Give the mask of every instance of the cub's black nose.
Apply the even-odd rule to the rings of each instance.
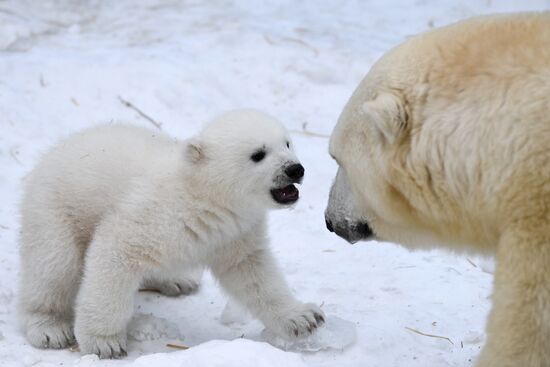
[[[293,179],[301,179],[304,175],[304,167],[300,164],[292,164],[285,169],[285,174],[289,177]]]
[[[334,231],[331,221],[330,222],[327,218],[325,221],[326,223],[326,227],[330,232],[334,232]]]

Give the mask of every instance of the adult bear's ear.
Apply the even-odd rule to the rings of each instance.
[[[374,125],[382,138],[387,143],[392,144],[401,136],[406,132],[408,122],[408,118],[404,102],[397,96],[391,93],[381,93],[373,100],[365,102],[362,107],[362,112],[364,113],[368,123]]]
[[[202,142],[197,138],[191,138],[185,142],[185,149],[184,153],[186,158],[189,162],[196,163],[203,161],[205,158],[204,148]]]

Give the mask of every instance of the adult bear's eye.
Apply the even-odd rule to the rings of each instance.
[[[266,154],[267,153],[263,150],[260,150],[252,154],[250,158],[255,162],[259,162],[265,158]]]
[[[290,144],[288,140],[286,143],[287,148],[290,148]]]

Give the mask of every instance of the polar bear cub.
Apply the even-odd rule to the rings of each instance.
[[[283,336],[298,337],[310,333],[325,321],[323,313],[316,305],[301,303],[292,295],[269,249],[266,228],[266,216],[269,209],[289,207],[298,200],[299,193],[294,184],[301,182],[305,171],[295,155],[287,132],[276,119],[254,110],[241,110],[227,113],[212,121],[195,137],[183,142],[172,139],[160,133],[132,126],[114,125],[96,127],[70,137],[48,153],[26,179],[26,189],[22,205],[20,317],[29,342],[38,348],[63,348],[77,341],[82,353],[94,353],[103,358],[116,358],[126,355],[126,326],[132,314],[134,294],[140,285],[156,289],[168,295],[189,293],[196,289],[202,268],[209,267],[224,289],[269,328]]]

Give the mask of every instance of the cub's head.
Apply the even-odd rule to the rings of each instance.
[[[354,95],[344,110],[331,136],[329,149],[332,157],[337,161],[339,168],[331,189],[328,205],[325,212],[326,228],[352,243],[369,238],[374,235],[385,240],[396,240],[395,234],[400,226],[407,221],[407,213],[411,212],[406,201],[400,194],[395,185],[403,149],[405,149],[408,133],[407,112],[400,97],[388,92],[379,94],[365,101],[365,96],[360,94]]]
[[[209,123],[199,135],[187,142],[186,153],[187,159],[201,176],[203,182],[222,195],[221,200],[236,201],[245,206],[254,206],[264,208],[285,207],[295,203],[299,197],[299,192],[295,185],[301,183],[304,175],[304,169],[295,155],[289,135],[281,123],[274,118],[261,112],[253,110],[238,110],[223,114]]]

